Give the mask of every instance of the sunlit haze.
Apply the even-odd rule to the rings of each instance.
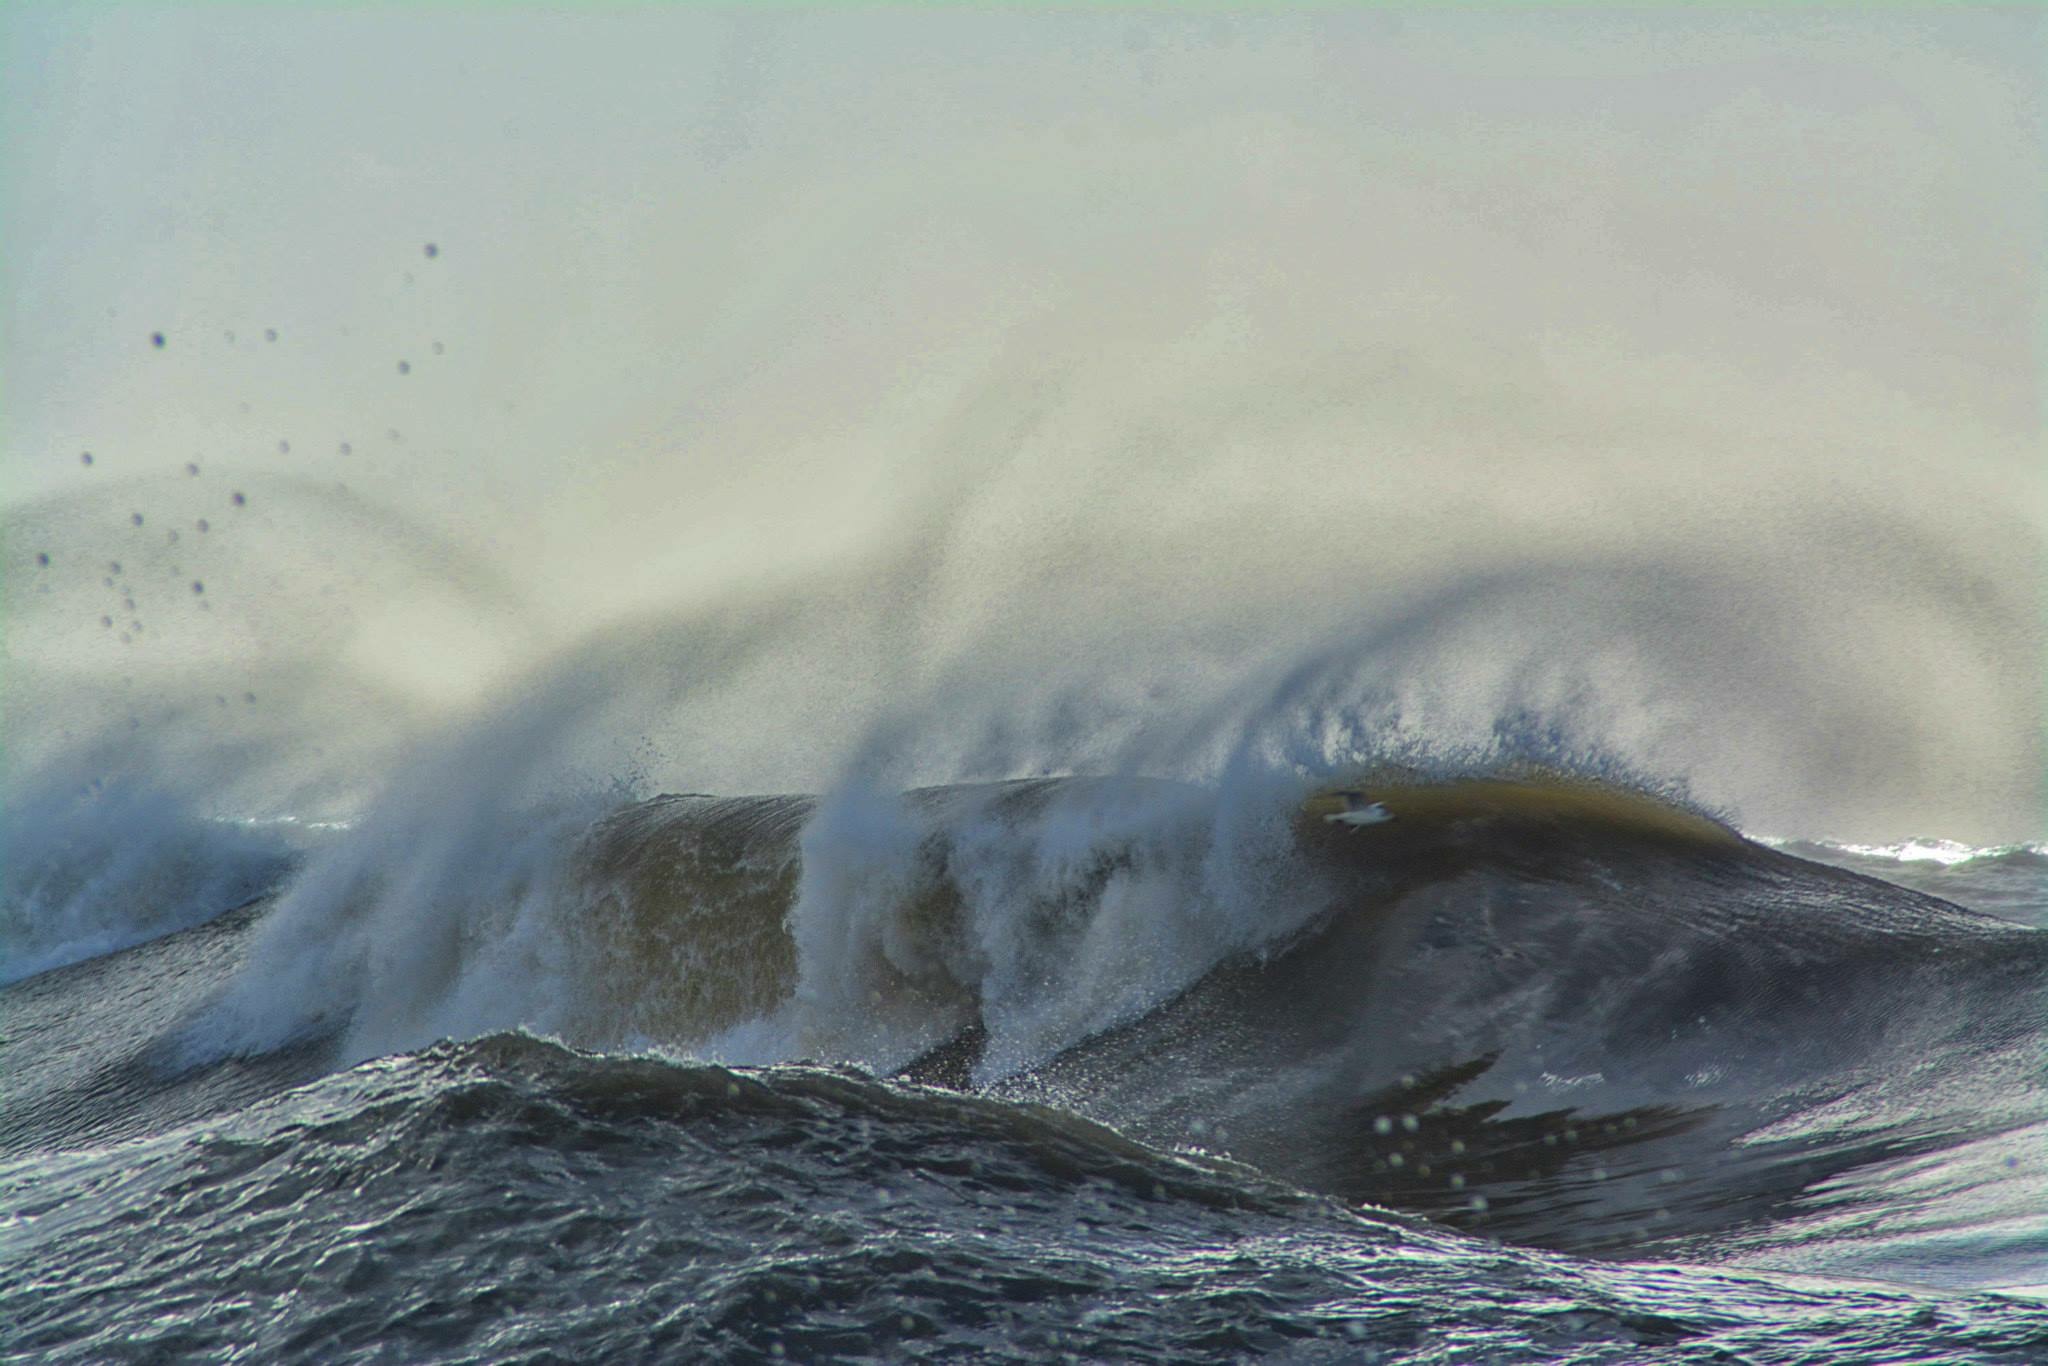
[[[89,743],[140,710],[182,708],[181,753],[263,758],[268,791],[355,801],[395,748],[568,688],[594,708],[576,745],[654,787],[815,791],[867,753],[902,782],[1104,767],[1198,770],[1237,738],[1312,705],[1322,734],[1357,696],[1373,727],[1450,750],[1487,741],[1508,717],[1686,790],[1755,831],[1862,838],[2042,836],[2041,25],[2031,12],[1882,9],[1195,13],[585,9],[27,6],[6,9],[1,241],[10,749]]]

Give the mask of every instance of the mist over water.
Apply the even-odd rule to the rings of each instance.
[[[1774,833],[2038,837],[2041,508],[2035,422],[2040,95],[2023,16],[1804,17],[1758,32],[1735,17],[1280,16],[1131,17],[612,15],[80,15],[31,9],[8,21],[12,50],[35,56],[9,106],[9,197],[7,633],[17,762],[171,702],[201,732],[274,746],[268,800],[360,808],[399,748],[464,714],[503,712],[565,672],[630,704],[590,743],[631,752],[652,787],[815,790],[882,748],[904,782],[1118,764],[1197,770],[1237,744],[1230,725],[1346,726],[1454,749],[1486,742],[1502,718],[1557,730]]]

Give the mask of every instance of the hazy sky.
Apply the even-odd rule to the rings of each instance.
[[[1598,696],[1608,742],[1752,819],[1846,830],[2040,835],[2042,24],[2031,10],[1269,11],[1169,19],[1111,13],[860,12],[15,5],[2,13],[7,610],[17,678],[195,680],[295,663],[439,714],[496,694],[538,660],[585,652],[611,673],[650,667],[598,628],[731,612],[758,624],[774,591],[804,599],[724,724],[778,730],[780,754],[845,745],[884,705],[977,679],[1063,678],[1087,696],[1136,695],[1198,667],[1218,690],[1325,649],[1372,677],[1417,676],[1414,717]],[[734,782],[779,777],[774,756],[728,767]]]

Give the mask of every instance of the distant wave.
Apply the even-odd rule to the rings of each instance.
[[[2006,862],[2048,870],[2048,844],[2026,842],[1992,846],[1974,846],[1956,841],[1929,837],[1883,844],[1866,844],[1817,840],[1767,840],[1771,845],[1792,850],[1897,863],[1932,863],[1947,867],[1970,863]]]
[[[1858,871],[2023,924],[2048,929],[2048,845],[2031,842],[1979,847],[1936,837],[1882,844],[1853,843],[1818,840],[1770,840],[1765,842],[1801,857]]]

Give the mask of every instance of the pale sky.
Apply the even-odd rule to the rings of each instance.
[[[128,678],[211,691],[216,672],[345,674],[432,717],[491,702],[540,660],[585,653],[628,672],[617,636],[795,593],[814,609],[772,646],[719,725],[776,737],[712,767],[733,782],[819,781],[795,755],[841,749],[880,713],[943,683],[954,709],[1010,710],[1019,677],[1108,697],[1203,677],[1213,692],[1356,636],[1367,675],[1417,674],[1416,714],[1468,729],[1516,698],[1594,695],[1612,746],[1761,824],[1819,832],[2041,837],[2041,20],[2028,10],[1215,11],[1184,19],[1059,12],[432,9],[15,5],[5,10],[0,291],[10,652],[20,680]],[[1383,659],[1384,623],[1414,612],[1440,625]]]

